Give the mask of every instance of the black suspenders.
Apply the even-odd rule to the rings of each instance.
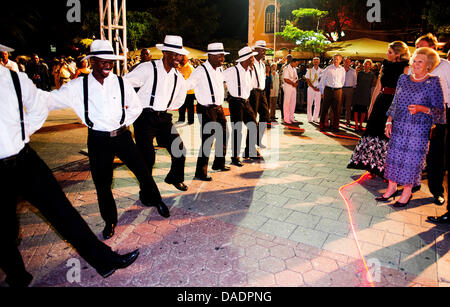
[[[21,88],[19,78],[17,72],[10,70],[11,75],[15,89],[18,101],[19,107],[20,119],[21,127],[22,139],[24,142],[25,138],[25,133],[24,120],[23,105]]]
[[[205,70],[208,81],[209,86],[211,94],[212,103],[215,104],[215,102],[216,102],[213,88],[210,76],[208,72],[206,67],[205,67],[204,64],[201,65]]]
[[[85,121],[88,127],[92,129],[93,125],[93,124],[90,120],[88,114],[88,75],[84,76],[83,77],[83,88],[85,116]],[[119,85],[121,93],[121,97],[122,115],[120,123],[120,125],[123,125],[125,118],[125,100],[124,85],[122,77],[118,76]]]
[[[153,83],[152,92],[150,98],[150,107],[153,107],[155,97],[157,82],[157,70],[156,65],[154,61],[151,61],[151,62],[153,66],[154,75],[154,79]]]
[[[157,85],[157,80],[158,78],[156,65],[154,60],[151,61],[152,64],[154,73],[153,80],[152,92],[150,98],[150,107],[153,109]],[[176,72],[175,71],[174,80],[174,87],[172,92],[171,97],[167,106],[167,108],[168,110],[172,102],[175,92],[176,89],[178,76]]]
[[[255,65],[253,65],[253,66],[256,76],[258,89],[260,87],[260,83],[259,78]]]
[[[242,97],[241,96],[241,85],[239,72],[237,66],[233,66],[236,68],[237,77],[238,87],[238,96],[239,96],[238,98]]]

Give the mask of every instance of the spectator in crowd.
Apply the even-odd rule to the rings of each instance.
[[[322,104],[319,128],[320,131],[324,131],[327,114],[331,108],[333,115],[331,118],[332,131],[339,132],[339,116],[340,118],[339,107],[342,102],[342,89],[345,83],[346,70],[339,64],[342,62],[342,56],[339,54],[333,55],[332,64],[323,71],[320,83],[320,89],[323,100]]]
[[[179,116],[178,123],[184,123],[186,118],[186,112],[187,110],[188,124],[190,125],[194,124],[195,105],[194,107],[195,94],[194,89],[189,89],[187,93],[184,104],[179,108]],[[194,67],[190,63],[188,59],[187,55],[184,55],[183,59],[178,69],[185,79],[187,80],[191,74],[194,70]]]
[[[283,109],[283,119],[285,124],[289,124],[298,123],[295,119],[296,96],[296,92],[299,80],[298,81],[297,67],[299,63],[299,60],[295,58],[290,63],[290,64],[285,67],[283,71],[283,78],[282,76],[284,82],[283,87],[284,96]]]
[[[344,85],[342,93],[342,105],[344,108],[346,123],[347,128],[350,126],[351,114],[352,101],[354,93],[357,83],[357,74],[356,70],[351,67],[351,59],[347,57],[344,60],[344,68],[346,72]],[[341,113],[340,108],[338,112],[339,116]]]
[[[1,53],[0,51],[0,64],[7,68],[16,72],[20,71],[19,70],[17,63],[9,59],[10,54],[6,51],[2,51]]]
[[[389,140],[384,133],[385,126],[387,118],[386,114],[393,100],[396,89],[398,79],[403,73],[408,73],[410,53],[407,45],[400,41],[396,41],[389,44],[387,52],[387,59],[383,63],[379,76],[376,87],[372,96],[368,114],[368,120],[365,132],[358,142],[347,167],[353,169],[361,169],[369,171],[372,175],[383,177],[384,175],[386,153]]]
[[[317,56],[313,60],[313,67],[307,70],[305,77],[308,85],[307,100],[307,116],[308,122],[319,122],[320,109],[321,99],[321,95],[319,86],[320,82],[320,78],[323,71],[319,66],[320,60]]]
[[[26,73],[27,73],[29,77],[38,88],[48,92],[51,88],[51,85],[49,73],[47,65],[41,60],[37,54],[33,54],[31,60],[26,69]]]
[[[270,106],[269,116],[272,123],[277,122],[277,119],[275,115],[276,114],[277,102],[280,90],[280,78],[279,74],[277,70],[277,65],[278,64],[274,63],[271,66],[270,72],[272,83],[271,81],[270,91],[269,108]]]
[[[140,61],[133,65],[129,70],[129,72],[133,71],[136,67],[142,63],[144,63],[152,60],[152,56],[150,50],[147,48],[145,48],[141,50],[140,57]]]
[[[57,58],[54,58],[53,61],[52,70],[51,74],[53,78],[54,86],[55,84],[56,89],[59,89],[61,85],[60,82],[60,74],[61,64],[61,60]]]
[[[389,180],[388,188],[382,196],[376,198],[377,201],[386,201],[398,195],[397,184],[403,185],[403,192],[393,207],[405,207],[412,197],[412,187],[420,185],[422,172],[427,152],[431,126],[436,123],[445,123],[444,102],[444,94],[439,77],[432,76],[428,74],[439,64],[439,54],[431,48],[424,47],[416,50],[411,59],[412,75],[400,75],[394,100],[387,113],[388,117],[385,130],[386,136],[390,138],[386,160],[385,178]]]
[[[23,57],[16,57],[16,62],[18,65],[19,71],[21,72],[25,72],[26,70],[26,63],[27,63],[25,58]]]
[[[354,93],[352,109],[354,117],[355,125],[355,131],[363,131],[363,123],[365,119],[367,114],[368,108],[370,104],[372,92],[372,88],[376,80],[375,74],[371,70],[373,63],[371,59],[366,59],[363,64],[364,70],[358,72],[357,77],[357,83],[356,88]]]
[[[84,76],[88,75],[91,71],[90,67],[89,69],[89,64],[87,59],[84,59],[84,56],[79,56],[81,57],[77,58],[77,69],[75,72],[74,79],[79,77],[80,76]]]
[[[68,58],[62,57],[61,59],[61,63],[59,72],[60,86],[62,86],[67,83],[74,78],[75,74],[75,71],[72,66],[71,63]]]

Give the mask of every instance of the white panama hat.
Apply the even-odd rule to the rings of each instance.
[[[0,52],[12,52],[15,50],[11,48],[4,45],[0,44]]]
[[[223,54],[226,55],[231,54],[229,53],[224,51],[224,47],[222,43],[209,43],[207,49],[207,53],[204,55],[206,56],[210,54],[213,55]]]
[[[247,46],[245,47],[244,47],[238,51],[239,58],[235,61],[238,62],[242,62],[248,59],[253,56],[258,54],[258,53],[253,51],[251,47]]]
[[[253,45],[253,49],[259,48],[267,50],[270,48],[267,48],[266,43],[266,41],[264,40],[259,40],[257,41],[256,42],[254,47]]]
[[[188,53],[190,52],[183,48],[183,41],[181,37],[179,36],[170,35],[166,35],[163,44],[156,44],[156,46],[159,50],[164,51],[170,51],[178,54],[185,55],[190,54]]]
[[[88,59],[92,57],[97,57],[102,59],[111,60],[124,60],[124,56],[119,56],[114,54],[114,50],[111,44],[108,40],[95,40],[91,43],[90,48],[90,52],[87,56],[83,58],[83,60]]]

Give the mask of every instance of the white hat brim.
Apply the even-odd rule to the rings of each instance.
[[[190,52],[187,50],[183,48],[180,49],[176,48],[168,47],[163,44],[156,44],[156,46],[159,50],[164,51],[168,51],[183,55],[188,55]]]
[[[262,49],[269,50],[270,48],[259,46],[253,46],[252,48],[253,50],[258,48]]]
[[[107,60],[123,60],[125,59],[124,56],[110,55],[88,55],[82,59],[82,61],[86,60],[90,58],[95,57]]]
[[[204,56],[213,55],[217,55],[221,54],[226,55],[231,54],[227,52],[209,52],[205,54],[204,55]]]
[[[257,55],[259,53],[255,52],[252,52],[252,53],[245,56],[241,58],[239,58],[235,61],[238,62],[242,62],[248,59],[253,56]]]
[[[4,45],[0,44],[0,52],[13,52],[14,50],[14,49]]]

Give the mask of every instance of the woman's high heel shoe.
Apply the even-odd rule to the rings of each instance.
[[[398,195],[399,191],[400,190],[396,190],[395,192],[388,197],[380,196],[381,197],[376,197],[375,200],[378,201],[385,202],[390,200],[388,199],[394,198]]]
[[[412,195],[411,195],[406,203],[402,203],[398,201],[394,204],[393,203],[393,207],[398,208],[404,207],[407,206],[412,198]]]

